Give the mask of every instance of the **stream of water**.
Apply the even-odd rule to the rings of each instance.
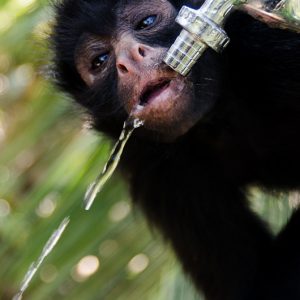
[[[96,179],[90,186],[87,191],[84,200],[84,206],[86,210],[89,210],[93,203],[97,195],[98,194],[114,172],[119,162],[125,146],[129,138],[135,129],[142,126],[144,122],[137,119],[133,119],[129,118],[124,124],[123,129],[121,133],[118,141],[115,145],[110,155],[108,160],[103,169]]]
[[[115,145],[102,171],[88,189],[85,195],[84,200],[84,206],[85,210],[89,210],[91,207],[97,195],[112,175],[117,167],[119,162],[125,146],[128,140],[135,129],[143,126],[144,122],[140,120],[135,118],[129,117],[124,123],[122,132],[121,133],[119,139]],[[71,219],[70,215],[64,218],[56,230],[52,234],[44,246],[38,259],[31,264],[20,286],[18,293],[14,296],[12,300],[22,300],[23,295],[26,290],[45,259],[53,250],[56,245],[62,236],[65,230],[69,224]]]

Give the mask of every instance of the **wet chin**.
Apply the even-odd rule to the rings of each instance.
[[[205,107],[196,101],[193,90],[190,84],[180,77],[175,79],[163,89],[156,89],[156,93],[152,93],[147,102],[143,105],[137,106],[139,108],[133,109],[130,107],[131,114],[139,119],[144,121],[144,131],[147,136],[151,136],[165,142],[171,142],[184,135],[199,121],[205,112]]]
[[[181,111],[183,112],[179,112],[175,115],[170,114],[166,115],[154,115],[153,118],[149,119],[145,121],[144,129],[140,132],[147,138],[153,139],[153,138],[162,142],[167,142],[169,143],[174,141],[188,133],[190,129],[194,127],[196,123],[200,120],[202,115],[200,111],[195,111],[191,112],[185,111]]]

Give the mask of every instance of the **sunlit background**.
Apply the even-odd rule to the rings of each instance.
[[[91,211],[87,213],[78,208],[81,204],[86,188],[93,180],[102,168],[112,146],[104,137],[84,128],[81,114],[63,95],[58,93],[47,79],[47,63],[49,59],[45,37],[51,26],[52,11],[47,1],[24,0],[0,0],[0,224],[0,300],[10,299],[16,293],[25,274],[30,265],[39,255],[46,241],[64,218],[72,212],[72,219],[57,246],[47,258],[24,295],[24,299],[38,300],[57,299],[97,299],[114,300],[121,299],[138,300],[142,299],[169,300],[193,300],[198,299],[188,280],[184,278],[171,250],[161,240],[158,233],[149,230],[145,221],[138,211],[132,208],[125,184],[116,173],[96,201]],[[256,189],[252,189],[253,207],[268,219],[276,231],[285,223],[290,213],[289,203],[297,200],[295,195],[276,195],[281,201],[272,201],[275,196],[263,194]]]

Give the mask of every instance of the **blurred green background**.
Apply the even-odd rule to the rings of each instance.
[[[200,299],[195,293],[189,282],[184,278],[171,250],[161,240],[158,234],[149,230],[145,221],[138,211],[132,209],[125,184],[116,173],[98,198],[90,212],[86,213],[80,208],[86,188],[101,170],[110,151],[111,146],[108,140],[84,127],[81,114],[62,94],[58,93],[47,78],[47,65],[49,54],[46,49],[46,34],[51,23],[52,11],[47,1],[25,0],[0,0],[0,224],[0,299],[11,299],[16,292],[29,266],[39,256],[44,244],[65,216],[72,214],[71,222],[55,249],[47,258],[24,295],[24,299],[40,300],[49,299],[105,299],[109,300],[126,299],[134,300],[147,299],[193,300]],[[296,195],[265,195],[256,189],[252,189],[253,207],[267,219],[276,231],[285,223],[290,213],[289,201],[294,199]],[[282,201],[273,201],[280,197]]]

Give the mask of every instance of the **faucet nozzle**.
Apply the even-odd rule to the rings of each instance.
[[[175,42],[168,51],[163,61],[176,71],[184,76],[188,74],[192,67],[207,48],[209,47],[220,53],[230,41],[227,35],[220,25],[221,25],[226,14],[234,6],[227,0],[219,2],[223,5],[215,6],[216,2],[208,0],[198,11],[185,6],[182,7],[175,21],[183,27],[183,29]],[[219,15],[224,13],[223,18]],[[224,11],[224,7],[227,9]]]

